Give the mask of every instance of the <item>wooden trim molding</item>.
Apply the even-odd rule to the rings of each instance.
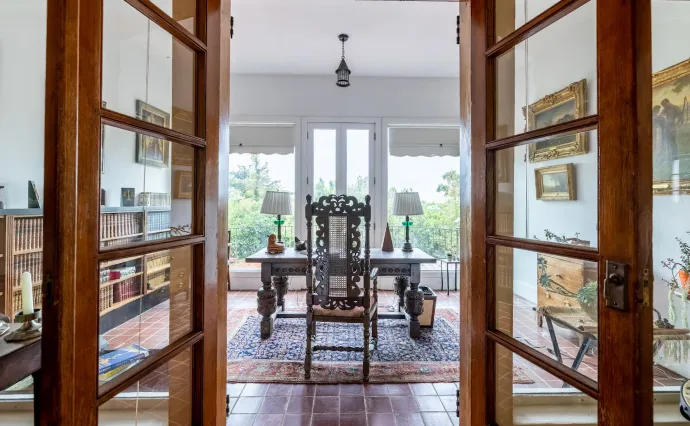
[[[490,150],[496,150],[510,148],[522,145],[535,143],[557,136],[562,136],[592,130],[597,129],[598,119],[598,115],[591,115],[571,121],[542,128],[516,135],[500,139],[487,143],[486,147]]]
[[[207,50],[207,46],[199,38],[192,34],[180,24],[154,4],[151,0],[123,0],[125,1],[156,24],[193,50],[199,52],[203,52]],[[198,22],[195,24],[198,26]]]
[[[503,236],[490,236],[486,238],[487,244],[501,246],[530,251],[585,260],[595,262],[599,262],[600,256],[596,248],[576,246],[528,239]]]
[[[175,237],[157,242],[147,241],[134,244],[130,246],[122,247],[117,246],[107,247],[103,247],[97,257],[100,262],[115,260],[127,257],[138,256],[157,251],[165,250],[204,243],[207,239],[203,236],[193,236],[187,236]]]
[[[165,139],[169,141],[186,145],[205,147],[206,143],[204,139],[163,127],[107,109],[101,109],[102,120],[103,124],[154,137]]]

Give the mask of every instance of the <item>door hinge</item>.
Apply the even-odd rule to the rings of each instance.
[[[643,277],[641,282],[638,288],[638,292],[637,297],[639,304],[640,302],[645,309],[650,306],[649,298],[650,290],[653,285],[654,278],[652,274],[650,274],[649,269],[643,269]]]
[[[460,45],[460,17],[459,14],[456,18],[456,44]]]
[[[376,182],[376,177],[374,177],[373,179],[373,183],[375,186]]]
[[[54,287],[51,273],[47,273],[43,286],[43,299],[46,306],[52,305],[54,301],[53,291]]]
[[[309,177],[307,177],[306,180],[306,184],[309,184]]]
[[[374,222],[372,225],[373,227],[374,232],[376,229],[376,223]]]
[[[234,18],[235,17],[231,16],[230,25],[231,23],[230,33],[231,39],[233,38],[234,34]]]
[[[308,141],[309,139],[309,132],[306,133],[307,139]]]
[[[377,137],[376,135],[376,132],[373,133],[374,139],[375,142]]]

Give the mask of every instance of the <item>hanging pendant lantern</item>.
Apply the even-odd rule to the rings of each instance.
[[[342,44],[342,55],[340,65],[336,71],[337,79],[337,86],[342,87],[346,87],[350,86],[349,77],[351,72],[348,67],[345,60],[344,47],[344,43],[348,40],[349,36],[346,34],[340,34],[338,37]]]

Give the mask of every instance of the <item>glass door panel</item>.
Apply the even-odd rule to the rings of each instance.
[[[337,189],[338,161],[336,152],[340,133],[340,125],[335,125],[332,127],[317,127],[310,131],[310,135],[313,135],[311,144],[313,155],[313,171],[312,175],[313,195],[314,200],[318,200],[322,196],[336,193]]]
[[[361,128],[355,125],[343,125],[345,135],[346,151],[346,191],[347,195],[355,196],[358,200],[363,202],[366,195],[371,195],[369,173],[370,175],[370,148],[373,137],[373,133],[372,129],[366,128]]]

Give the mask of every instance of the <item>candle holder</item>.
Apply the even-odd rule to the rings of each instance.
[[[24,314],[21,312],[16,314],[14,323],[23,323],[21,327],[5,336],[5,340],[8,342],[16,342],[28,340],[42,336],[42,324],[36,321],[41,318],[41,310],[37,309],[31,314]]]

